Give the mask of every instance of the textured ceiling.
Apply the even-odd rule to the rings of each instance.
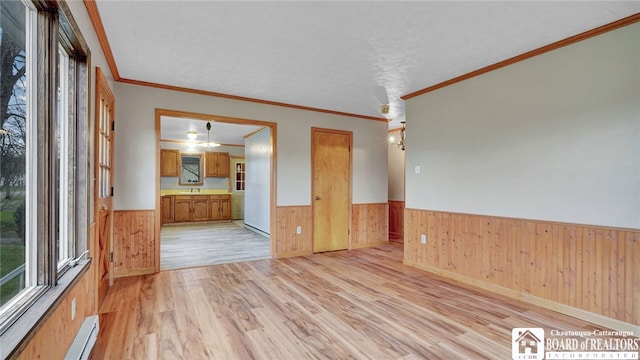
[[[423,1],[419,2],[377,1],[314,2],[310,1],[119,1],[97,0],[97,4],[119,73],[122,78],[176,86],[368,116],[383,117],[380,113],[380,104],[389,103],[392,109],[386,117],[392,121],[391,127],[396,127],[405,116],[401,96],[628,16],[640,11],[640,1],[613,2],[609,1],[510,1]]]

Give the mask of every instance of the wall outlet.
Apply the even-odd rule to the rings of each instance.
[[[73,321],[75,319],[76,315],[76,298],[73,298],[71,302],[71,320]]]
[[[302,228],[301,226],[297,226],[296,229],[296,234],[302,234]]]
[[[426,234],[421,234],[421,244],[426,244],[427,240],[427,238]]]

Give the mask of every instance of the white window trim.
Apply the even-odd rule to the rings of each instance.
[[[70,233],[69,220],[69,203],[70,199],[69,188],[70,181],[69,172],[64,170],[69,169],[69,148],[76,148],[69,145],[70,136],[69,125],[69,72],[70,60],[68,55],[62,44],[58,43],[59,72],[58,73],[59,80],[58,95],[60,99],[58,106],[57,122],[59,126],[58,141],[57,143],[60,159],[58,166],[58,225],[59,227],[57,267],[58,272],[64,269],[74,256],[74,249],[69,245],[73,234]]]

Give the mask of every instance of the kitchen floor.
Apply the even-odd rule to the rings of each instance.
[[[244,228],[242,221],[178,225],[166,225],[161,228],[161,257],[160,262],[162,270],[176,269],[253,260],[270,258],[270,240],[254,232]]]

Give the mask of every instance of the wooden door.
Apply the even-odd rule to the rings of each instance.
[[[320,252],[347,249],[349,244],[350,205],[351,201],[351,151],[352,132],[312,128],[312,197],[313,219],[313,252]]]
[[[179,166],[178,168],[180,154],[178,150],[166,149],[161,149],[160,153],[161,161],[160,170],[161,176],[165,176],[178,177],[179,175]]]
[[[102,303],[112,282],[112,246],[111,242],[113,231],[113,172],[114,168],[113,157],[115,129],[115,99],[100,68],[96,68],[96,82],[95,155],[94,168],[95,172],[94,197],[96,226],[98,230],[97,249],[97,262],[98,306]]]
[[[217,176],[220,177],[229,177],[230,158],[228,153],[217,153]]]
[[[210,219],[213,220],[219,220],[220,218],[220,201],[222,201],[218,199],[214,199],[209,201],[210,211]]]
[[[212,152],[205,152],[205,176],[208,177],[213,177],[217,176],[216,163],[216,153]]]
[[[210,216],[209,215],[209,202],[208,197],[202,195],[202,199],[194,199],[192,205],[192,214],[191,221],[204,221],[209,220]]]
[[[225,200],[220,200],[220,219],[223,220],[230,220],[231,218],[231,207],[230,200],[228,199],[223,199]]]
[[[186,222],[190,221],[191,217],[191,206],[192,202],[190,196],[186,198],[182,196],[174,196],[174,222]]]
[[[169,223],[173,222],[173,197],[171,196],[162,196],[161,199],[161,218],[162,224]]]

